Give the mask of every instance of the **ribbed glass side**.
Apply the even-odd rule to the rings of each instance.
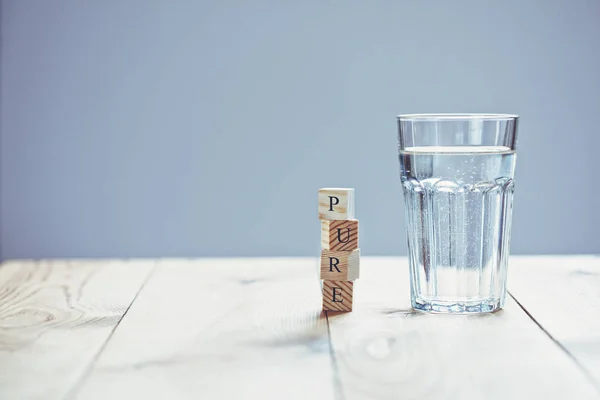
[[[514,153],[506,152],[443,154],[409,153],[401,154],[402,176],[408,234],[408,246],[411,274],[412,307],[429,311],[450,312],[481,312],[492,311],[503,306],[506,290],[506,275],[509,250],[514,183],[512,178],[514,166]]]

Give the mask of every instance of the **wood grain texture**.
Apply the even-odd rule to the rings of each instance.
[[[337,374],[340,380],[341,396],[345,399],[401,399],[405,400],[470,399],[512,399],[596,399],[600,398],[592,385],[569,356],[556,345],[521,309],[512,299],[508,299],[504,309],[493,314],[466,316],[426,314],[410,310],[409,295],[408,266],[406,258],[378,258],[362,257],[360,292],[356,294],[352,313],[336,314],[328,312],[330,332]]]
[[[245,259],[161,260],[145,286],[155,262],[88,261],[8,262],[0,266],[0,399],[231,399],[436,399],[599,399],[597,380],[600,297],[598,289],[600,268],[596,257],[511,257],[508,289],[546,331],[541,329],[510,296],[504,309],[493,314],[464,316],[430,315],[410,310],[407,258],[361,258],[363,270],[351,313],[322,312],[318,259]]]
[[[544,329],[573,355],[594,381],[600,391],[600,256],[583,256],[512,257],[510,262],[508,283],[509,291]]]
[[[319,219],[334,220],[339,220],[354,219],[354,210],[355,206],[354,197],[354,188],[321,188],[318,193],[318,209]]]
[[[338,251],[322,250],[321,254],[320,269],[320,277],[324,280],[347,281],[352,281],[359,278],[360,272],[360,248],[352,251]]]
[[[318,261],[316,257],[307,259],[221,259],[194,261],[163,261],[138,297],[112,338],[88,379],[75,398],[84,400],[105,399],[290,399],[333,398],[333,381],[326,318],[321,309],[320,282],[318,276]]]
[[[17,261],[5,262],[0,268],[0,399],[62,399],[85,373],[117,325],[155,264],[151,261],[120,262],[116,261]]]
[[[324,280],[322,284],[323,310],[332,311],[338,311],[347,312],[352,311],[354,283],[347,281],[338,281]]]
[[[359,224],[358,220],[337,220],[333,221],[327,220],[321,220],[321,247],[323,250],[340,251],[351,251],[359,248]]]

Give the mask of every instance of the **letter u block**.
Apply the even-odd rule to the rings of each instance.
[[[359,227],[358,220],[321,220],[321,247],[323,250],[340,251],[353,251],[359,247],[359,239],[358,231]]]
[[[354,219],[354,188],[323,188],[318,190],[318,197],[319,205],[318,209],[319,215],[319,219],[324,220],[341,220]]]
[[[352,251],[338,251],[322,250],[321,255],[320,271],[321,279],[325,280],[344,281],[352,281],[359,278],[360,262],[360,250],[358,249]]]

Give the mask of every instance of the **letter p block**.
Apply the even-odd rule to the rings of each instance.
[[[319,205],[318,209],[319,215],[319,219],[324,220],[343,220],[354,219],[354,188],[324,188],[319,189],[318,196]]]

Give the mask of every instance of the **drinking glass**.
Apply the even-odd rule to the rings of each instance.
[[[507,114],[409,114],[398,116],[399,158],[404,197],[410,273],[412,307],[419,310],[443,313],[475,313],[495,311],[503,306],[506,295],[507,264],[509,253],[513,202],[518,116]]]

